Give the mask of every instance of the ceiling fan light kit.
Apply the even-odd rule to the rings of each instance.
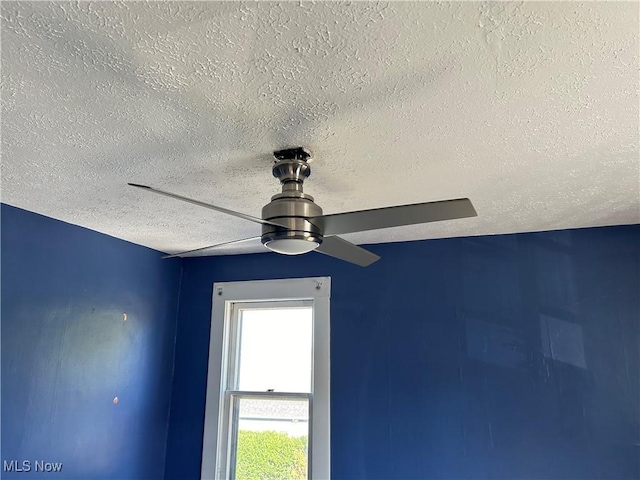
[[[341,234],[476,216],[476,211],[468,198],[390,207],[327,215],[323,215],[321,207],[316,204],[313,197],[303,192],[303,183],[310,174],[311,152],[301,147],[274,151],[275,162],[272,167],[272,173],[282,184],[282,192],[273,196],[270,202],[262,208],[262,219],[144,185],[129,183],[130,186],[170,197],[261,224],[262,228],[260,236],[200,248],[167,256],[166,258],[207,254],[211,250],[218,247],[259,238],[264,246],[277,254],[298,255],[314,251],[365,267],[376,262],[380,257],[337,236]]]

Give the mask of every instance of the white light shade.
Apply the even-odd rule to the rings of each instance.
[[[320,245],[314,241],[296,238],[284,238],[282,239],[275,239],[265,243],[265,246],[274,252],[287,255],[297,255],[307,253],[315,249]]]

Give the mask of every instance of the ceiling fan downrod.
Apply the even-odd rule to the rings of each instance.
[[[272,170],[273,175],[280,180],[283,189],[283,193],[287,191],[298,191],[302,193],[304,180],[309,177],[311,170],[308,163],[311,159],[311,153],[307,150],[301,147],[297,147],[274,152],[275,161]]]

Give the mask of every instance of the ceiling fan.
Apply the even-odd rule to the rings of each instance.
[[[128,185],[154,193],[170,197],[258,223],[262,225],[262,234],[258,236],[212,245],[166,256],[162,258],[193,256],[217,247],[258,239],[269,249],[277,253],[288,255],[297,255],[315,251],[364,267],[376,262],[380,257],[369,251],[341,238],[336,235],[370,230],[478,216],[469,198],[405,205],[326,215],[322,215],[322,210],[314,201],[313,197],[303,192],[303,182],[311,173],[309,163],[312,157],[308,150],[300,147],[274,151],[275,162],[271,172],[282,183],[282,192],[273,196],[271,202],[262,208],[262,219],[147,186],[132,183]]]

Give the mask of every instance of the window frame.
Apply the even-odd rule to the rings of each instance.
[[[311,301],[313,305],[313,364],[312,387],[309,395],[310,423],[309,452],[310,480],[324,480],[330,478],[330,292],[331,281],[329,276],[287,279],[234,282],[217,282],[213,284],[212,312],[210,340],[201,472],[201,479],[224,479],[229,460],[228,443],[222,439],[228,434],[230,409],[226,407],[232,404],[227,398],[227,384],[230,374],[228,367],[231,333],[232,309],[234,304]],[[288,392],[276,392],[284,396]]]

